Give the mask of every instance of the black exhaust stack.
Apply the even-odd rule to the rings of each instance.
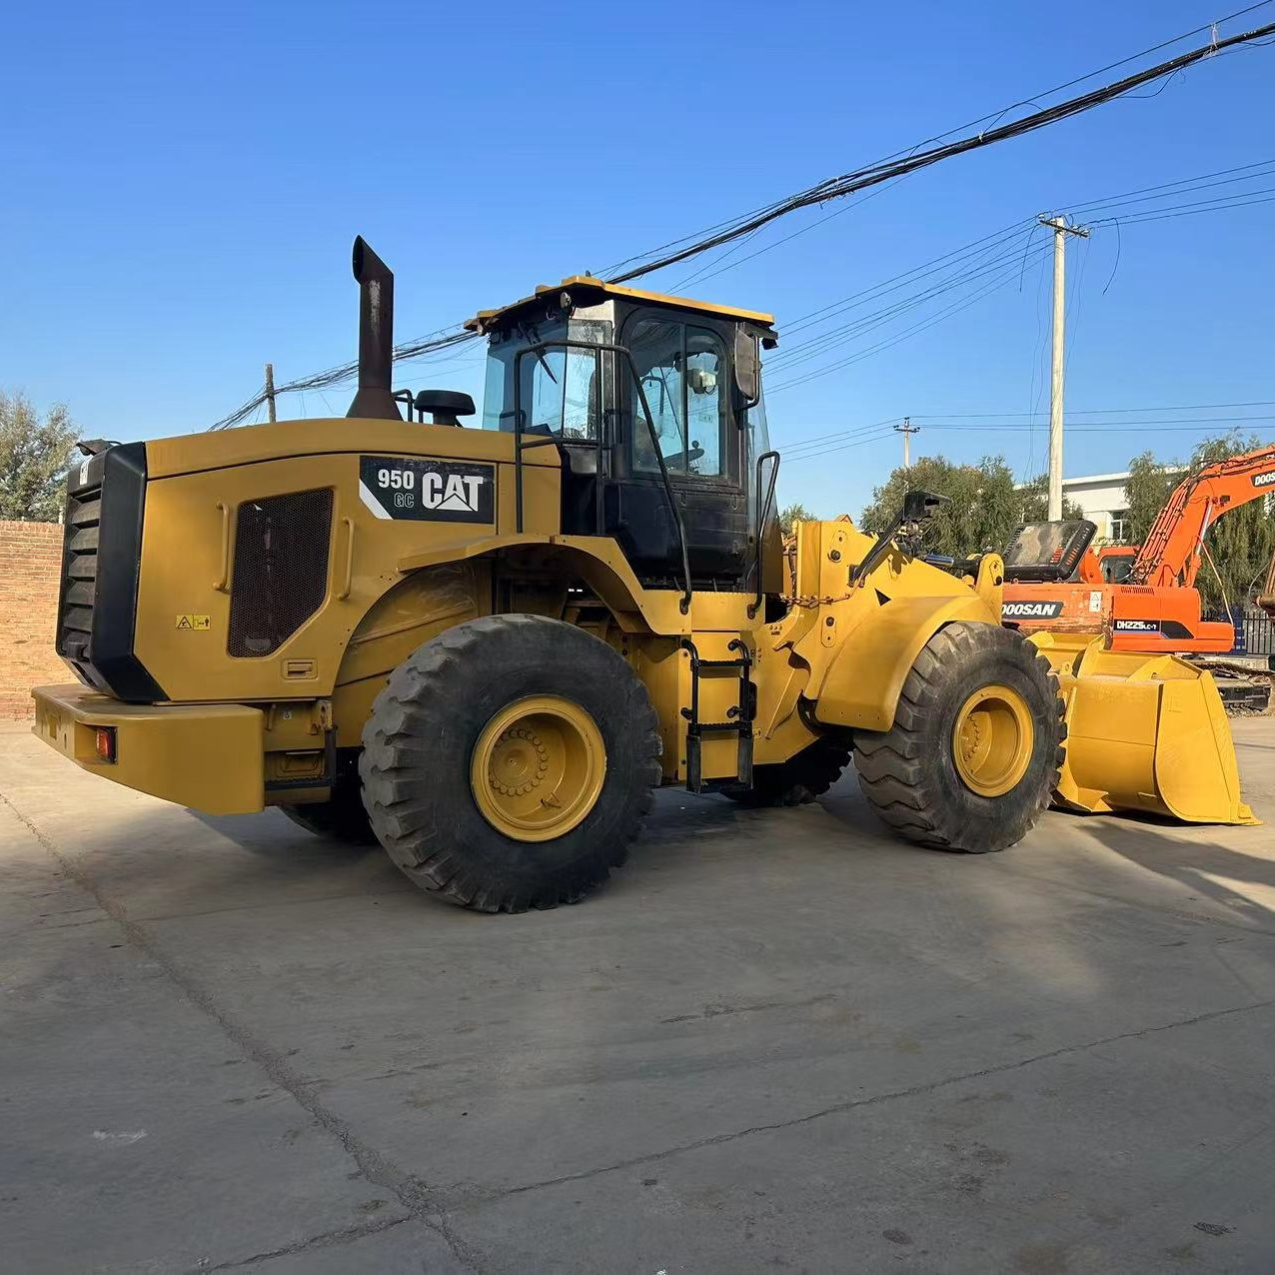
[[[358,373],[358,390],[347,413],[348,417],[403,420],[392,394],[393,328],[393,274],[360,236],[354,240],[352,261],[354,277],[361,289]]]

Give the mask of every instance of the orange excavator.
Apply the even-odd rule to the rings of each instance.
[[[1275,492],[1275,446],[1212,463],[1182,481],[1158,515],[1144,543],[1136,551],[1124,582],[1115,583],[1125,565],[1114,552],[1109,562],[1089,549],[1094,524],[1085,522],[1033,524],[1018,529],[1007,551],[1003,619],[1025,632],[1108,632],[1113,651],[1223,653],[1231,650],[1236,636],[1231,623],[1203,620],[1195,582],[1203,561],[1210,560],[1205,536],[1218,517]],[[1260,603],[1275,614],[1275,560]]]

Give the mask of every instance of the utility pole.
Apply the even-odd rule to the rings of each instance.
[[[1053,278],[1053,319],[1048,486],[1048,519],[1053,522],[1062,518],[1064,346],[1065,305],[1065,241],[1068,234],[1088,238],[1090,231],[1086,228],[1069,226],[1063,216],[1051,218],[1041,214],[1038,223],[1054,229]]]
[[[903,435],[904,460],[905,472],[910,470],[910,436],[920,432],[920,427],[911,426],[910,417],[905,417],[903,424],[893,426],[894,431]]]
[[[268,414],[268,420],[271,424],[276,422],[276,406],[273,363],[265,363],[265,390]]]

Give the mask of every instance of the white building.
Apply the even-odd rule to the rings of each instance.
[[[1110,542],[1122,542],[1126,539],[1125,522],[1127,515],[1127,503],[1125,485],[1131,475],[1126,472],[1064,478],[1062,486],[1064,499],[1069,500],[1081,509],[1083,517],[1096,524],[1097,530],[1095,539]]]
[[[1079,506],[1083,517],[1096,524],[1095,542],[1109,542],[1120,543],[1126,541],[1127,499],[1125,485],[1131,475],[1127,472],[1066,478],[1062,481],[1064,498]],[[1275,515],[1275,492],[1271,492],[1266,499],[1264,507],[1268,514]],[[1186,472],[1177,470],[1177,475]]]

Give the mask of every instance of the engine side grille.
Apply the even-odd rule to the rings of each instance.
[[[326,596],[333,497],[331,488],[286,494],[243,503],[238,509],[227,650],[233,657],[257,657],[275,652],[321,605]]]
[[[62,571],[55,648],[84,683],[128,703],[156,703],[168,698],[133,650],[139,591],[147,477],[147,454],[143,443],[108,444],[68,472]]]
[[[64,565],[59,623],[55,650],[65,658],[81,662],[88,659],[97,579],[102,490],[100,486],[68,495],[65,520],[64,547]]]

